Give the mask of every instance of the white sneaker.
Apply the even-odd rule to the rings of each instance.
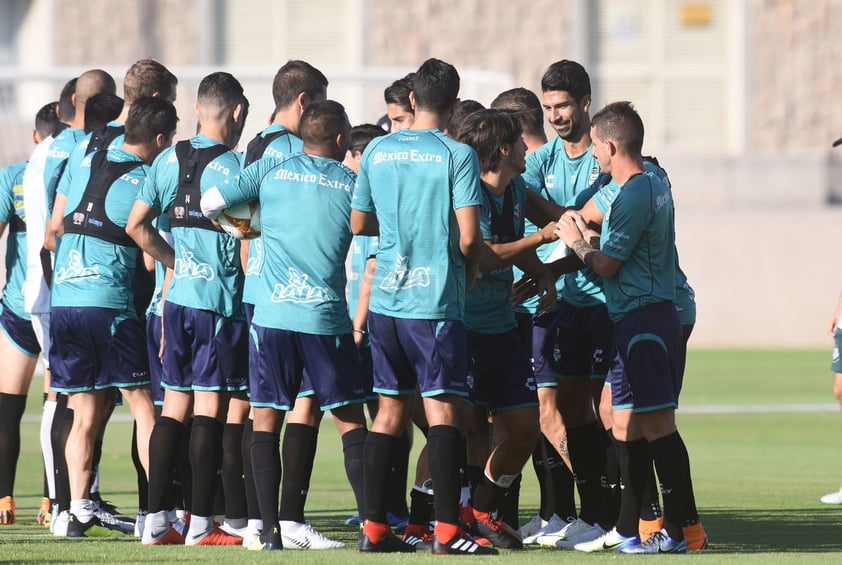
[[[292,549],[334,549],[345,548],[346,544],[342,542],[329,539],[319,532],[313,529],[309,523],[300,523],[292,521],[281,521],[280,524],[282,541],[285,548]]]
[[[570,536],[576,537],[593,526],[579,518],[576,518],[568,522],[564,527],[557,531],[548,533],[538,537],[536,541],[537,544],[546,547],[557,547],[558,540],[566,539]]]
[[[249,547],[254,543],[259,540],[261,534],[261,530],[248,525],[242,535],[243,540],[242,545],[245,547]]]
[[[640,544],[640,539],[638,535],[628,537],[621,535],[617,532],[616,528],[613,528],[601,536],[593,540],[576,544],[573,548],[578,551],[589,552],[608,552],[612,551],[621,552],[632,547]]]
[[[556,547],[570,549],[580,543],[588,542],[601,537],[607,533],[599,524],[590,525],[586,522],[579,520],[581,523],[574,532],[571,528],[565,536],[556,542]]]
[[[59,513],[58,508],[58,504],[55,503],[51,505],[50,515],[49,530],[51,534],[54,533],[55,525],[57,521]]]
[[[143,534],[143,530],[145,525],[145,518],[148,513],[146,510],[140,510],[137,515],[134,527],[134,537],[138,538],[142,538]]]
[[[65,510],[58,513],[56,517],[51,524],[51,529],[54,536],[59,537],[66,537],[67,533],[69,517],[69,512]]]
[[[557,536],[560,531],[570,523],[555,514],[544,525],[544,526],[530,535],[523,538],[523,545],[538,544],[538,539],[545,536]]]
[[[234,521],[226,519],[224,523],[221,525],[221,529],[227,533],[242,538],[248,530],[247,521],[248,520],[244,519]]]
[[[841,490],[831,493],[830,493],[821,497],[821,502],[825,504],[842,504],[842,488]]]
[[[542,528],[547,525],[548,521],[543,519],[540,515],[536,514],[527,522],[520,526],[519,531],[520,535],[525,538],[534,534]]]
[[[130,519],[126,519],[112,512],[107,508],[102,506],[98,501],[93,501],[95,506],[94,511],[95,516],[102,522],[102,524],[110,529],[119,531],[125,534],[133,534],[135,530],[135,524]]]

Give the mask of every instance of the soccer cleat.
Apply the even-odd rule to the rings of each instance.
[[[359,526],[361,524],[360,515],[356,514],[344,520],[344,524],[347,525]]]
[[[65,510],[61,511],[57,510],[58,506],[54,505],[53,519],[51,521],[51,531],[54,536],[59,537],[63,537],[67,536],[69,516],[69,511]]]
[[[326,549],[335,549],[346,548],[346,543],[329,539],[318,531],[314,530],[311,524],[291,521],[280,521],[280,531],[284,547],[291,549],[311,549],[315,550]]]
[[[206,534],[200,538],[191,540],[185,538],[185,545],[198,546],[219,546],[242,545],[242,538],[240,537],[229,534],[221,529],[218,525],[214,524],[214,527]]]
[[[499,551],[492,547],[486,547],[479,544],[472,538],[461,532],[445,543],[440,541],[438,536],[434,535],[432,545],[432,554],[437,555],[498,555]]]
[[[678,541],[673,539],[667,534],[666,530],[662,529],[651,537],[645,542],[624,547],[618,550],[623,553],[668,553],[683,554],[687,552],[687,546],[684,539]]]
[[[397,535],[402,535],[409,521],[409,517],[400,517],[390,512],[387,512],[387,520],[388,524],[392,527]]]
[[[416,548],[412,545],[403,541],[393,534],[388,524],[375,522],[365,520],[359,534],[358,548],[360,552],[369,553],[414,553]]]
[[[574,545],[573,549],[584,552],[615,551],[621,551],[625,548],[635,546],[640,544],[639,535],[629,536],[624,536],[618,533],[615,527],[603,535],[591,541],[584,542]]]
[[[540,530],[548,524],[548,520],[544,520],[538,513],[530,519],[530,520],[519,527],[519,532],[525,543],[525,538],[531,536]]]
[[[70,538],[79,538],[83,537],[94,538],[116,538],[125,536],[122,531],[110,528],[108,525],[104,524],[94,515],[86,522],[81,522],[74,514],[70,513],[68,517],[66,536]]]
[[[598,524],[590,524],[580,519],[578,519],[571,524],[576,524],[576,528],[570,527],[562,538],[557,539],[555,546],[559,548],[571,549],[578,544],[591,541],[603,536],[607,532]]]
[[[663,517],[661,516],[653,520],[649,520],[639,519],[639,535],[642,543],[644,542],[661,530],[663,526]]]
[[[0,498],[0,525],[7,525],[15,523],[16,519],[15,511],[16,511],[15,501],[11,496]]]
[[[258,529],[253,526],[248,526],[242,537],[242,545],[247,548],[254,543],[259,540],[259,539],[262,534],[261,530]]]
[[[489,540],[493,546],[508,549],[521,549],[523,545],[522,539],[518,531],[514,529],[499,518],[494,518],[490,513],[477,511],[478,510],[472,509],[473,519],[470,523],[470,533],[475,536],[483,537]]]
[[[185,538],[170,525],[164,532],[157,536],[150,534],[142,540],[142,545],[146,546],[167,545],[185,545]],[[148,524],[145,528],[149,528]]]
[[[431,529],[429,525],[408,524],[405,529],[403,536],[403,541],[408,544],[413,545],[417,550],[424,550],[428,551],[432,549],[432,542],[433,538]]]
[[[95,516],[99,519],[102,524],[110,529],[118,531],[127,534],[133,534],[135,530],[135,522],[120,515],[115,506],[108,501],[94,500],[95,507],[94,512]]]
[[[592,528],[592,525],[579,518],[575,518],[570,521],[563,527],[557,531],[537,537],[536,544],[546,547],[557,547],[557,542],[565,539],[578,537],[582,533]]]
[[[538,544],[539,537],[548,536],[555,536],[557,540],[559,533],[571,522],[576,519],[572,519],[566,521],[555,514],[545,524],[545,525],[538,530],[527,536],[524,536],[523,541],[524,545]]]
[[[708,546],[708,537],[700,521],[692,525],[683,527],[684,536],[688,551],[694,550],[699,551],[706,549]]]
[[[270,534],[260,534],[259,536],[246,546],[248,550],[258,551],[260,550],[264,551],[279,550],[285,549],[279,527],[275,527]],[[244,546],[245,544],[245,537],[244,539]]]
[[[49,523],[51,518],[51,507],[49,498],[42,498],[38,513],[36,520],[37,524],[49,527]]]
[[[828,494],[821,497],[821,502],[825,504],[842,504],[842,488],[838,491],[834,492]]]

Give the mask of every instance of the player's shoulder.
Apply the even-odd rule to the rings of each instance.
[[[20,161],[0,168],[0,178],[4,183],[9,182],[14,182],[22,179],[27,163],[27,161]]]

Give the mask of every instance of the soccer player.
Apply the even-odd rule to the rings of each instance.
[[[341,542],[331,542],[300,521],[278,520],[278,487],[281,477],[278,443],[285,413],[291,409],[308,372],[314,401],[332,411],[344,443],[347,434],[366,429],[362,409],[366,396],[344,296],[346,281],[344,264],[352,239],[349,223],[351,199],[356,176],[342,163],[350,143],[350,124],[341,104],[329,100],[310,103],[301,116],[300,130],[304,151],[277,162],[264,159],[243,170],[238,185],[211,190],[202,199],[203,211],[210,217],[217,217],[224,209],[259,198],[265,261],[257,289],[249,352],[251,401],[254,411],[254,430],[252,438],[252,464],[264,528],[263,533],[250,549],[277,550],[293,539],[293,547],[320,549],[344,547]],[[319,222],[309,221],[316,214]],[[284,528],[293,529],[283,536]],[[304,542],[296,546],[294,540]]]
[[[607,106],[593,117],[591,133],[600,167],[621,187],[604,222],[602,239],[586,225],[580,214],[568,211],[559,221],[558,235],[593,272],[603,277],[607,308],[614,323],[616,351],[607,380],[611,385],[613,405],[613,423],[623,484],[619,516],[614,528],[598,538],[574,546],[581,551],[611,550],[632,553],[687,552],[682,527],[690,476],[689,457],[675,427],[675,409],[680,388],[682,343],[680,321],[674,305],[675,284],[674,208],[669,186],[653,176],[645,175],[641,150],[643,139],[643,122],[629,102],[619,102]],[[664,501],[664,528],[644,543],[639,542],[638,527],[642,493],[649,463],[647,449],[651,452],[663,487]]]
[[[71,495],[67,537],[104,537],[112,533],[95,514],[97,507],[88,494],[93,459],[94,443],[116,386],[128,401],[139,429],[141,462],[148,468],[148,438],[154,423],[154,413],[149,386],[148,359],[135,345],[144,341],[144,329],[136,314],[131,289],[138,248],[125,232],[125,223],[138,192],[146,177],[147,167],[161,151],[171,144],[177,124],[175,108],[169,102],[147,98],[137,103],[129,116],[125,141],[119,149],[96,153],[82,164],[67,192],[57,192],[51,223],[63,237],[56,259],[51,299],[53,337],[51,348],[52,388],[69,395],[68,407],[74,411],[73,424],[67,441],[66,454]]]
[[[532,272],[545,296],[542,306],[555,309],[555,277],[533,252],[536,248],[555,239],[553,221],[528,237],[524,237],[524,215],[528,213],[526,186],[520,175],[525,169],[525,147],[519,122],[512,114],[501,110],[481,110],[467,115],[459,130],[459,140],[476,149],[480,163],[483,203],[480,220],[483,237],[483,250],[480,261],[481,274],[472,290],[468,293],[464,319],[468,332],[472,402],[489,410],[492,417],[497,444],[485,463],[473,494],[472,502],[475,533],[490,540],[497,547],[522,548],[521,535],[499,517],[499,504],[520,473],[524,463],[530,457],[540,433],[538,422],[538,402],[534,377],[528,354],[519,337],[514,312],[511,307],[512,265],[517,262]]]
[[[383,486],[394,446],[405,429],[417,385],[420,389],[429,425],[428,442],[431,475],[435,488],[435,524],[432,552],[444,554],[492,554],[497,550],[480,546],[463,534],[458,518],[461,429],[460,416],[467,389],[466,331],[462,319],[465,295],[476,279],[481,241],[479,229],[480,186],[477,154],[470,148],[447,137],[442,130],[458,102],[459,75],[453,66],[437,59],[427,59],[416,72],[410,97],[416,110],[413,127],[373,140],[363,154],[350,223],[355,234],[377,235],[379,226],[380,248],[370,302],[369,327],[375,373],[374,389],[380,396],[378,412],[367,438],[365,449],[365,511],[359,546],[362,552],[413,552],[415,547],[397,539],[386,522]]]
[[[534,544],[541,535],[560,531],[568,522],[561,517],[569,518],[576,515],[573,474],[548,438],[542,433],[535,448],[532,459],[538,481],[540,494],[540,506],[539,513],[519,528],[525,544]],[[532,91],[519,86],[499,94],[490,104],[491,108],[507,110],[513,113],[520,123],[527,156],[548,142],[544,129],[544,119],[542,103]],[[542,353],[543,343],[536,343],[537,351],[533,350],[533,317],[535,310],[533,301],[531,310],[519,304],[515,310],[522,342],[531,354],[534,372],[551,370]],[[506,507],[502,510],[504,516],[517,517],[520,480],[516,480],[504,502]],[[536,227],[530,221],[527,227],[531,233]],[[515,265],[516,279],[520,278],[521,272]],[[549,389],[541,394],[549,394],[553,389]],[[545,378],[545,382],[552,382]]]
[[[20,424],[37,359],[41,350],[32,328],[29,315],[24,310],[22,287],[26,269],[26,227],[23,200],[23,177],[27,162],[20,162],[0,169],[0,235],[8,226],[9,234],[7,239],[5,264],[6,280],[0,303],[0,355],[5,361],[5,369],[0,376],[0,524],[13,524],[16,520],[14,489],[16,468],[20,451]],[[33,139],[36,145],[51,135],[58,119],[55,111],[57,103],[53,102],[42,107],[36,115]]]
[[[842,298],[841,296],[831,319],[829,330],[829,334],[834,341],[834,347],[832,351],[832,358],[831,369],[834,374],[833,393],[842,408],[842,355],[840,355],[840,348],[842,348],[842,329],[838,326],[842,325]],[[821,502],[825,504],[842,504],[842,489],[828,494],[821,497]]]
[[[387,116],[391,132],[403,129],[412,127],[415,116],[415,111],[409,98],[410,92],[412,93],[414,73],[410,73],[402,78],[395,81],[388,87],[384,91],[384,98],[387,109]]]
[[[208,188],[233,182],[240,167],[239,155],[235,151],[248,113],[248,101],[239,82],[230,73],[216,72],[201,79],[196,106],[200,133],[164,152],[156,160],[130,214],[126,230],[144,251],[173,270],[173,279],[168,288],[163,313],[163,385],[166,390],[161,416],[157,421],[150,440],[149,506],[141,542],[145,545],[184,543],[188,545],[240,545],[242,539],[219,530],[212,519],[214,486],[222,454],[222,434],[228,394],[246,392],[246,328],[241,305],[243,274],[239,259],[239,243],[201,215],[199,198]],[[181,438],[186,432],[185,425],[192,413],[193,420],[189,443],[193,490],[190,526],[185,539],[172,528],[167,519],[167,488]],[[162,212],[168,213],[174,246],[170,248],[152,224]]]

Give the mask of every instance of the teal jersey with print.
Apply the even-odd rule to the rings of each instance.
[[[186,307],[211,311],[225,317],[242,316],[242,304],[243,273],[239,256],[240,242],[222,231],[179,226],[171,229],[175,259],[173,278],[167,293],[167,301]],[[173,146],[160,154],[153,164],[146,182],[138,195],[138,199],[158,212],[165,212],[172,206],[177,194],[179,179],[179,163]],[[240,158],[235,151],[230,149],[216,158],[202,171],[200,179],[200,190],[203,195],[208,188],[216,186],[221,190],[234,183],[240,168]],[[195,148],[206,148],[220,145],[217,141],[201,134],[190,139],[191,146]]]
[[[620,187],[604,218],[601,245],[602,253],[623,262],[615,276],[604,280],[606,303],[612,320],[617,321],[637,309],[648,304],[674,300],[676,285],[675,279],[676,267],[675,259],[674,206],[669,185],[656,176],[647,174],[636,174]]]
[[[353,320],[355,315],[359,299],[360,289],[366,267],[367,261],[376,256],[379,248],[379,236],[354,236],[351,246],[348,277],[347,297],[349,317]]]
[[[156,315],[160,317],[163,315],[163,288],[165,280],[166,270],[166,266],[159,261],[155,261],[155,286],[151,300],[147,310],[147,315]],[[161,213],[155,221],[158,232],[170,235],[169,216]],[[172,237],[169,237],[170,242]]]
[[[27,254],[26,244],[25,213],[23,194],[23,177],[27,162],[24,161],[10,165],[0,170],[0,222],[6,224],[7,237],[5,262],[6,278],[2,293],[2,303],[4,308],[8,308],[20,318],[28,320],[30,316],[24,311],[23,284],[26,276]]]
[[[517,324],[511,302],[511,294],[514,277],[513,268],[509,266],[490,272],[481,271],[473,288],[468,292],[464,319],[467,330],[487,334],[502,334],[516,328]],[[526,186],[522,178],[518,176],[513,179],[507,189],[512,195],[512,207],[513,215],[511,219],[514,230],[514,241],[523,237],[525,224]],[[480,215],[480,224],[483,240],[493,241],[492,226],[492,205],[496,210],[496,214],[503,214],[505,194],[497,195],[483,191]],[[503,222],[509,218],[501,218]]]
[[[80,142],[84,139],[86,135],[82,129],[68,127],[59,133],[55,138],[50,146],[44,167],[44,175],[47,212],[47,217],[51,217],[55,194],[64,173],[68,168],[68,161]],[[81,163],[80,159],[74,166]]]
[[[370,311],[398,318],[438,320],[462,320],[465,302],[465,263],[459,247],[459,231],[454,210],[464,207],[481,206],[479,167],[476,152],[469,146],[456,142],[437,129],[402,130],[373,139],[363,153],[358,181],[352,206],[362,212],[375,213],[379,222],[380,247],[370,302]]]
[[[139,249],[134,246],[118,245],[93,236],[74,233],[65,233],[57,250],[51,292],[51,303],[53,307],[67,307],[90,306],[134,311],[132,286]],[[149,166],[144,163],[124,174],[112,183],[105,198],[105,212],[109,219],[119,227],[124,228],[133,205],[149,171]],[[87,156],[74,172],[74,182],[69,188],[64,213],[66,218],[74,213],[82,200],[91,174],[91,156]],[[143,162],[141,157],[121,149],[108,150],[107,159],[114,163]]]
[[[675,258],[675,272],[676,286],[674,303],[678,312],[682,325],[695,325],[696,316],[695,291],[690,285],[686,276],[680,267],[676,247]],[[618,185],[611,179],[610,175],[604,175],[604,182],[597,182],[594,189],[582,195],[589,197],[588,193],[592,192],[595,204],[603,215],[607,214],[611,204],[619,191]],[[644,161],[644,172],[648,175],[654,176],[671,187],[667,173],[660,167],[648,161]]]
[[[248,254],[243,295],[243,301],[250,304],[254,304],[253,293],[257,288],[263,261],[263,243],[259,235],[257,238],[250,240]],[[259,161],[268,160],[268,163],[276,164],[281,160],[290,155],[300,152],[303,148],[303,141],[292,133],[288,133],[277,137],[269,143]],[[262,137],[279,132],[288,131],[287,127],[273,122],[258,135]]]
[[[238,184],[219,188],[228,208],[260,198],[264,263],[255,292],[253,323],[258,326],[319,335],[349,334],[351,328],[345,296],[346,283],[345,262],[352,239],[350,227],[350,206],[355,183],[355,174],[336,160],[298,153],[269,168],[267,160],[258,161],[241,172]]]
[[[592,154],[592,145],[580,156],[569,158],[564,145],[564,140],[559,136],[529,154],[526,158],[526,170],[523,177],[528,187],[544,198],[561,206],[568,205],[575,196],[593,184],[600,172],[598,162]],[[563,298],[577,306],[583,307],[603,303],[601,290],[585,272],[572,275],[559,278],[556,287],[559,299]],[[564,242],[557,241],[540,247],[535,251],[543,262]],[[535,313],[539,298],[534,297],[521,305],[520,310]],[[538,227],[527,221],[525,233],[529,235],[537,231]],[[521,278],[522,272],[516,268],[514,277]]]

